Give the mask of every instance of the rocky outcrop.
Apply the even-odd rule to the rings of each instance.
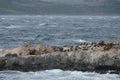
[[[31,48],[30,46],[26,45],[22,46],[22,47],[11,50],[9,50],[10,52],[0,58],[0,69],[3,70],[9,69],[10,70],[30,71],[42,70],[49,69],[56,69],[71,70],[91,71],[95,71],[103,73],[108,72],[106,71],[111,70],[115,72],[116,73],[120,74],[120,41],[98,41],[100,42],[86,43],[82,43],[78,45],[74,46],[66,47],[68,46],[62,47],[53,47],[46,45],[40,44],[35,47],[36,48]],[[8,50],[2,50],[2,49],[0,50],[4,52]]]
[[[47,45],[40,44],[36,46],[34,50],[35,50],[35,55],[39,55],[47,53],[52,53],[53,52],[53,48],[52,47]]]
[[[19,56],[24,56],[32,54],[33,50],[28,44],[25,44],[21,47],[15,48],[11,50],[6,50],[2,49],[4,50],[1,49],[1,52],[7,55],[8,54],[15,54]]]

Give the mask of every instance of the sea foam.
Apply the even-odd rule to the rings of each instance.
[[[92,73],[90,72],[72,71],[63,71],[59,69],[55,69],[53,70],[49,70],[34,72],[27,72],[11,71],[1,71],[0,74],[0,80],[120,80],[120,76],[115,74],[108,74],[110,73],[106,74],[101,74],[93,72]]]

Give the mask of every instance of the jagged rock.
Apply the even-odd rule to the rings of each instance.
[[[52,53],[54,51],[52,47],[47,45],[40,44],[36,46],[35,49],[35,55],[40,55],[46,53]]]
[[[78,48],[84,50],[88,50],[88,46],[84,45],[80,45],[79,47],[78,45]]]
[[[95,51],[104,51],[104,47],[98,46],[100,47],[92,47],[92,50]]]
[[[11,50],[4,50],[4,52],[2,53],[9,54],[17,54],[19,56],[23,56],[30,55],[32,51],[32,48],[27,44],[25,44],[21,47],[15,48]]]
[[[71,46],[71,51],[77,51],[78,50],[78,46]]]
[[[46,45],[40,44],[35,47],[36,48],[32,48],[28,45],[26,45],[26,44],[21,47],[10,50],[8,50],[0,49],[1,52],[5,52],[8,53],[4,56],[0,57],[0,70],[4,70],[8,69],[13,70],[20,70],[24,71],[37,70],[54,69],[59,68],[59,69],[68,70],[72,70],[93,71],[99,71],[104,70],[102,71],[109,70],[115,70],[119,72],[120,74],[120,42],[111,42],[101,41],[99,42],[95,42],[89,45],[86,43],[80,45],[68,47],[53,47]]]
[[[63,48],[61,47],[52,46],[52,47],[55,53],[56,52],[62,52],[63,50]]]
[[[104,41],[100,41],[96,44],[100,46],[105,46],[105,42]]]
[[[64,46],[63,48],[63,52],[67,52],[71,51],[71,48],[69,47]]]

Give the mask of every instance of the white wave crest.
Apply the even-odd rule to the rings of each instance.
[[[78,40],[73,40],[73,41],[82,43],[83,42],[90,42],[85,40],[80,39]]]
[[[93,72],[89,72],[73,71],[64,71],[57,69],[53,69],[55,70],[49,70],[34,72],[26,72],[10,71],[1,71],[0,74],[0,80],[2,77],[2,80],[120,80],[120,76],[115,74],[108,74],[110,73],[106,74],[101,74]]]
[[[5,27],[9,29],[17,28],[21,28],[23,26],[15,25],[12,25]]]

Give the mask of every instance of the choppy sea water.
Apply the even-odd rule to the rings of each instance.
[[[0,48],[11,49],[20,46],[26,42],[33,46],[40,43],[56,46],[63,46],[67,45],[68,46],[72,45],[79,44],[79,42],[90,42],[98,40],[120,40],[120,16],[26,16],[28,15],[20,16],[8,16],[2,15],[4,16],[0,16]],[[111,74],[104,74],[92,73],[77,71],[72,71],[52,70],[44,70],[46,71],[30,72],[8,71],[1,71],[0,74],[0,80],[120,80],[120,76],[119,75]]]
[[[25,42],[30,43],[28,44],[33,45],[41,43],[47,44],[55,46],[68,46],[72,45],[77,44],[80,42],[89,42],[99,40],[120,40],[120,16],[0,16],[0,47],[2,48],[6,48],[8,49],[20,46]]]
[[[120,80],[120,76],[119,75],[111,74],[103,74],[93,73],[95,72],[91,73],[87,72],[75,71],[64,71],[57,69],[55,70],[48,70],[36,72],[26,72],[22,73],[24,72],[14,71],[1,71],[0,74],[0,80]]]

